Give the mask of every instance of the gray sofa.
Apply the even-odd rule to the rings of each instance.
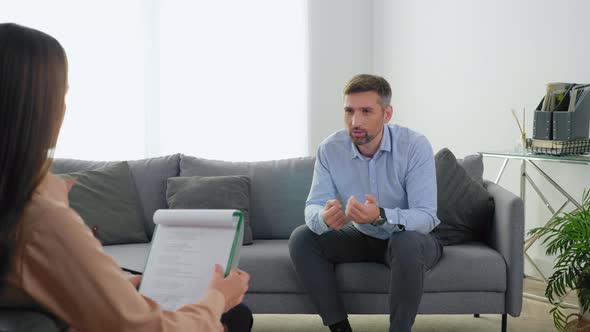
[[[250,288],[244,301],[255,313],[274,313],[287,314],[316,312],[299,282],[290,261],[287,243],[292,230],[303,223],[303,209],[312,178],[314,158],[310,157],[260,162],[229,162],[208,160],[177,154],[169,156],[128,162],[141,200],[148,236],[153,232],[151,217],[156,209],[166,208],[166,182],[169,177],[186,176],[247,175],[250,179],[250,218],[254,244],[242,247],[240,267],[251,274]],[[495,200],[495,216],[484,242],[475,242],[445,247],[442,260],[426,274],[425,291],[419,310],[419,314],[500,314],[503,318],[502,330],[506,330],[506,315],[520,316],[522,301],[524,218],[522,200],[493,182],[484,181],[485,186]],[[350,313],[365,314],[388,314],[388,268],[379,263],[347,263],[336,265],[338,281],[346,307]],[[121,266],[132,270],[143,271],[150,243],[109,245],[104,248]],[[105,162],[57,159],[52,170],[57,174],[95,169],[109,164]],[[10,319],[0,318],[0,331],[11,330]],[[480,165],[465,165],[468,172],[484,168]],[[22,316],[10,314],[15,321]],[[43,331],[51,331],[46,325]]]

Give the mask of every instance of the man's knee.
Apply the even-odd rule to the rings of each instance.
[[[406,231],[395,233],[389,238],[388,247],[388,258],[390,262],[396,261],[412,263],[413,262],[418,262],[423,252],[423,243],[425,235],[414,231]]]
[[[313,245],[317,236],[317,235],[310,230],[306,225],[302,225],[293,230],[290,236],[288,246],[289,244],[289,249],[292,259],[295,259],[305,251],[309,250]]]

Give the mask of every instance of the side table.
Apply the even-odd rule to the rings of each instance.
[[[577,208],[581,208],[580,203],[575,199],[547,173],[536,164],[540,161],[545,162],[552,162],[566,164],[579,164],[590,165],[590,155],[564,156],[556,156],[536,154],[521,152],[486,151],[478,153],[484,157],[499,158],[504,160],[502,165],[494,182],[499,183],[506,167],[510,160],[520,160],[520,196],[526,206],[526,184],[528,183],[534,190],[552,215],[547,221],[545,225],[554,217],[561,213],[566,206],[571,203]],[[557,210],[552,206],[532,179],[527,171],[527,165],[533,169],[565,197],[565,201]],[[527,253],[530,248],[539,238],[539,236],[534,236],[525,239],[524,248],[524,256],[534,268],[541,276],[546,283],[547,278]],[[529,297],[547,301],[542,297],[530,294],[525,294]],[[525,213],[525,224],[526,222],[526,211]]]

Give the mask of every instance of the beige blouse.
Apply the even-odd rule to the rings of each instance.
[[[47,195],[34,194],[31,204],[24,211],[12,268],[7,277],[8,286],[3,293],[3,302],[24,303],[31,300],[69,324],[71,331],[91,332],[98,331],[222,331],[220,320],[225,304],[224,296],[219,291],[211,290],[194,304],[185,305],[176,311],[163,310],[157,303],[139,293],[114,260],[104,252],[100,243],[93,236],[78,214],[61,202],[50,199]]]

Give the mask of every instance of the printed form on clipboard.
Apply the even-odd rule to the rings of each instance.
[[[227,275],[231,269],[237,267],[243,236],[243,215],[241,211],[235,210],[193,210],[169,209],[167,210],[157,210],[154,215],[154,222],[156,226],[146,266],[139,289],[140,293],[149,297],[159,303],[161,307],[167,310],[175,310],[186,304],[196,303],[205,293],[213,274],[215,264],[221,265]]]

